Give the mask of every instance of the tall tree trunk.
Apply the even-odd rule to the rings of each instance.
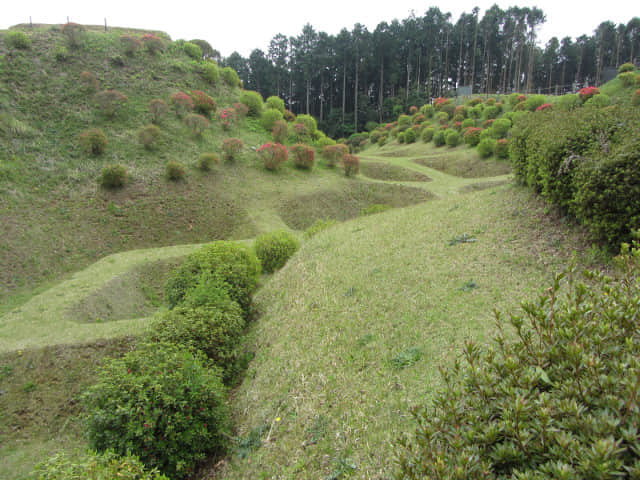
[[[475,82],[475,74],[477,42],[478,28],[479,23],[476,15],[475,20],[475,24],[474,37],[472,55],[472,64],[471,79],[470,83],[472,88],[473,93]]]
[[[343,65],[343,75],[342,96],[342,104],[341,123],[344,128],[345,117],[346,103],[346,59]]]
[[[321,83],[319,99],[320,99],[320,115],[319,117],[320,121],[324,121],[324,105],[325,101],[324,96],[324,71],[322,71],[321,76]]]
[[[310,109],[309,110],[310,98],[310,93],[311,81],[308,77],[306,80],[306,114],[309,115]]]
[[[445,43],[445,67],[444,76],[445,92],[448,91],[448,87],[449,69],[449,31],[447,28],[447,31]]]
[[[359,58],[356,58],[355,67],[355,76],[354,99],[354,123],[355,133],[358,133],[358,91],[359,69]]]
[[[381,56],[380,70],[379,93],[379,107],[378,105],[379,113],[379,123],[383,123],[383,112],[384,90],[384,58],[385,57]]]

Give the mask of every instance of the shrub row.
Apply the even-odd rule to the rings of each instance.
[[[512,137],[511,154],[517,179],[539,192],[552,203],[590,228],[595,235],[615,250],[622,242],[630,240],[632,231],[640,227],[640,144],[637,138],[637,132],[640,127],[640,112],[619,106],[611,106],[606,108],[587,107],[567,112],[544,112],[545,118],[524,118],[517,125]]]

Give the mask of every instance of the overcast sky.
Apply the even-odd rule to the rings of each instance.
[[[63,0],[56,2],[49,0],[6,0],[0,18],[0,29],[28,22],[30,16],[34,23],[59,24],[69,21],[85,24],[103,24],[106,17],[108,25],[116,26],[160,30],[169,34],[172,39],[205,39],[224,56],[230,55],[234,50],[247,57],[253,49],[258,48],[266,52],[271,38],[279,33],[289,36],[298,35],[307,22],[317,30],[336,35],[343,27],[351,30],[355,23],[362,23],[372,32],[381,21],[403,20],[413,11],[420,16],[432,6],[437,6],[444,12],[451,12],[454,23],[463,12],[470,13],[474,6],[480,7],[480,18],[486,9],[497,3],[503,10],[513,5],[541,8],[547,16],[546,23],[538,31],[539,41],[542,45],[553,36],[561,38],[568,36],[575,38],[583,34],[591,34],[602,21],[610,20],[617,24],[626,23],[634,16],[640,16],[640,7],[632,0],[610,0],[598,3],[596,8],[589,6],[592,2],[569,2],[561,0],[516,1],[450,1],[434,0],[430,2],[411,0],[354,1],[344,0],[305,1],[293,0],[264,0],[259,2],[232,0],[195,0],[184,2],[152,2],[131,0],[114,0],[103,2],[92,2],[85,0]]]

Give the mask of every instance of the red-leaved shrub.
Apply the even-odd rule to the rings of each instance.
[[[243,143],[240,139],[236,138],[229,138],[224,140],[222,147],[224,158],[228,161],[233,161],[241,151],[243,147]]]
[[[216,111],[217,105],[213,98],[203,92],[204,91],[197,90],[191,92],[191,97],[193,100],[195,110],[205,116],[209,116]]]
[[[304,169],[310,169],[313,167],[315,160],[315,150],[311,147],[305,144],[299,143],[291,146],[292,159],[296,167]]]
[[[166,115],[168,111],[168,107],[167,103],[160,99],[152,99],[149,104],[149,110],[151,115],[151,119],[152,123],[156,124],[160,123],[161,119]]]
[[[345,154],[342,160],[342,164],[345,172],[346,177],[351,177],[357,175],[359,171],[359,163],[360,165],[359,159],[357,156],[349,154]]]
[[[180,117],[182,117],[194,109],[194,102],[192,97],[182,92],[177,92],[172,95],[170,101],[176,113]]]
[[[209,124],[209,120],[205,116],[198,114],[192,113],[186,117],[184,121],[187,126],[192,132],[196,137],[200,137],[204,131],[208,128]]]
[[[264,163],[265,167],[269,170],[276,170],[284,163],[288,160],[288,152],[287,147],[279,143],[274,143],[268,142],[260,147],[257,151],[258,156]]]
[[[589,87],[586,87],[579,90],[578,94],[583,103],[585,102],[594,96],[600,93],[600,90],[596,87],[591,87],[593,86]]]
[[[345,144],[337,144],[335,145],[329,145],[324,148],[322,152],[324,157],[327,161],[328,167],[333,167],[341,163],[345,155],[349,153],[349,147]]]
[[[151,34],[144,34],[141,39],[141,41],[144,46],[149,53],[154,54],[161,52],[164,48],[164,41],[155,35]]]
[[[119,110],[122,106],[128,102],[127,96],[116,90],[108,90],[97,93],[95,96],[96,105],[101,112],[103,114],[108,117],[113,117]]]
[[[286,121],[280,120],[275,122],[271,132],[273,137],[274,141],[278,143],[284,143],[288,137],[289,133],[289,127]]]

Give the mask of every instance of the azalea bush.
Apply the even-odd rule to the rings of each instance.
[[[268,97],[265,103],[267,109],[273,109],[277,110],[281,113],[284,114],[285,109],[285,105],[284,100],[277,96],[272,96]]]
[[[580,99],[583,103],[585,102],[594,96],[600,94],[600,90],[596,87],[590,86],[592,87],[586,87],[579,90],[578,95]]]
[[[124,51],[125,55],[130,56],[134,56],[137,51],[141,48],[142,44],[140,38],[131,35],[125,34],[120,37],[120,41]]]
[[[151,115],[151,119],[152,123],[157,124],[161,122],[162,118],[164,118],[168,112],[169,108],[167,103],[160,99],[154,99],[150,101],[148,107]]]
[[[193,113],[186,116],[184,121],[187,126],[196,137],[200,137],[209,126],[209,120],[205,116],[198,114]]]
[[[236,116],[237,116],[235,108],[227,108],[223,109],[220,115],[220,118],[223,129],[226,131],[230,130],[235,124],[236,120]]]
[[[247,106],[248,110],[248,115],[254,117],[260,117],[263,109],[264,103],[262,96],[259,92],[253,91],[244,91],[240,97],[240,102]]]
[[[177,92],[172,94],[170,102],[174,110],[179,117],[182,117],[193,110],[195,105],[192,97],[187,94],[183,92]]]
[[[193,101],[193,107],[195,111],[199,113],[208,117],[216,111],[217,105],[214,99],[210,96],[199,90],[191,91],[191,97]]]
[[[197,164],[197,168],[202,171],[210,171],[214,164],[219,164],[220,162],[218,156],[214,153],[208,152],[200,155]]]
[[[84,40],[86,33],[86,27],[82,25],[73,22],[69,22],[64,24],[62,28],[62,33],[67,39],[69,45],[72,49],[76,49],[81,46]]]
[[[212,60],[206,60],[200,67],[200,73],[204,80],[206,80],[209,84],[214,85],[217,83],[220,77],[220,73],[219,68],[216,62]]]
[[[423,129],[421,134],[421,138],[423,142],[428,143],[432,141],[435,133],[435,128],[428,126]]]
[[[102,168],[101,173],[98,179],[98,184],[102,187],[108,189],[114,189],[123,187],[128,179],[128,173],[126,167],[120,164],[111,164],[113,165],[108,165]]]
[[[245,118],[248,114],[248,107],[244,104],[239,102],[235,102],[234,104],[233,102],[233,108],[236,113],[238,118],[241,119]]]
[[[505,139],[499,139],[496,143],[494,149],[494,153],[497,158],[503,159],[507,159],[509,156],[509,141]]]
[[[97,93],[95,96],[95,102],[98,109],[101,113],[107,117],[114,117],[118,112],[128,101],[127,96],[116,90],[107,90]]]
[[[166,179],[173,181],[177,181],[183,179],[186,173],[186,169],[184,165],[177,161],[171,160],[166,163],[165,169]]]
[[[221,379],[220,371],[212,366],[205,366],[203,356],[186,351],[182,346],[166,343],[150,343],[140,345],[122,358],[114,359],[99,371],[97,383],[86,390],[82,398],[85,407],[87,431],[90,445],[99,452],[111,450],[120,455],[135,454],[148,467],[158,469],[171,478],[184,478],[192,474],[198,462],[211,454],[223,452],[228,442],[226,437],[229,427],[229,411],[226,399],[226,391]]]
[[[329,167],[333,167],[341,163],[345,155],[349,154],[349,147],[345,144],[337,144],[335,145],[329,145],[323,148],[322,155],[327,160],[327,164]]]
[[[640,89],[637,89],[632,96],[632,104],[635,106],[640,106]]]
[[[280,111],[276,109],[268,108],[262,112],[260,119],[260,123],[266,131],[271,132],[276,122],[283,121],[283,115]]]
[[[468,145],[472,147],[477,146],[480,141],[481,137],[482,129],[478,127],[471,127],[466,129],[463,135],[463,141]]]
[[[442,372],[442,386],[429,403],[413,409],[414,435],[406,435],[397,443],[397,479],[517,479],[521,480],[562,479],[631,479],[640,476],[640,451],[638,393],[640,385],[640,343],[638,339],[637,314],[640,301],[640,251],[625,245],[612,273],[588,272],[582,275],[571,270],[556,276],[553,283],[536,300],[523,302],[521,311],[504,318],[496,312],[498,331],[490,348],[467,341],[456,364]]]
[[[224,67],[221,72],[221,76],[225,84],[230,87],[236,87],[240,86],[240,80],[236,71],[230,67]]]
[[[290,130],[291,135],[294,142],[302,143],[311,141],[311,136],[308,128],[305,124],[301,123],[295,123]]]
[[[82,133],[79,138],[79,143],[84,152],[89,154],[98,155],[102,154],[106,149],[108,143],[106,135],[100,129],[92,128]]]
[[[354,155],[349,154],[345,154],[342,159],[342,164],[346,177],[352,177],[358,174],[359,170],[360,162],[358,157]]]
[[[257,151],[258,156],[268,170],[276,170],[284,163],[288,160],[288,152],[287,147],[279,143],[274,143],[268,142],[260,147]]]
[[[481,139],[476,148],[478,155],[482,158],[486,158],[491,157],[494,153],[497,143],[495,139],[489,137]]]
[[[455,147],[459,145],[460,141],[460,135],[458,131],[454,129],[451,129],[446,132],[445,137],[445,142],[448,147]]]
[[[88,93],[95,93],[99,86],[99,82],[95,75],[88,71],[82,71],[80,75],[79,79],[84,91]]]
[[[313,167],[315,160],[315,150],[308,145],[299,143],[294,145],[290,149],[291,153],[293,162],[296,167],[303,169],[310,169]]]
[[[549,103],[545,103],[536,108],[536,111],[544,111],[549,110],[553,108],[553,105]]]
[[[150,54],[154,55],[159,53],[163,51],[165,46],[164,41],[156,35],[150,34],[144,34],[141,38],[141,42],[144,47]]]
[[[160,128],[156,125],[151,124],[141,128],[138,132],[138,138],[140,142],[145,148],[150,150],[156,148],[161,136],[161,132]]]
[[[235,138],[228,138],[223,141],[222,149],[224,154],[225,160],[232,161],[236,159],[238,155],[241,151],[244,145],[241,139]]]
[[[276,231],[259,235],[254,242],[254,248],[259,259],[264,272],[271,273],[283,267],[289,259],[299,248],[300,244],[297,238],[287,231]]]
[[[184,52],[191,58],[195,60],[202,60],[203,54],[202,48],[198,45],[190,42],[184,42],[181,47]]]
[[[273,125],[271,131],[273,139],[276,143],[284,143],[287,139],[289,135],[289,127],[286,121],[282,120],[277,120]]]
[[[436,147],[440,147],[445,145],[446,143],[446,136],[445,131],[447,130],[440,130],[436,131],[433,136],[433,142]]]

